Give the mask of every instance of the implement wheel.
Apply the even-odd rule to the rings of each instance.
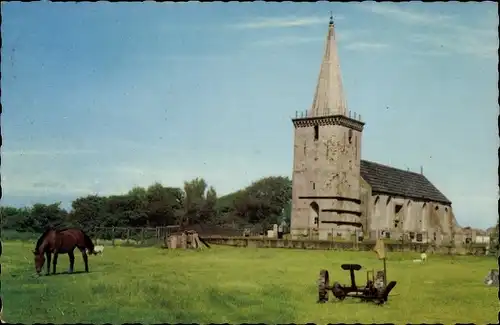
[[[321,270],[320,273],[318,283],[318,295],[319,293],[318,299],[318,303],[323,303],[328,301],[329,278],[329,274],[327,270]]]

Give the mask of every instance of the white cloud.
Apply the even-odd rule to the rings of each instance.
[[[429,51],[421,50],[417,50],[412,53],[417,55],[438,56],[442,56],[452,54],[459,54],[478,57],[479,58],[496,58],[498,47],[498,20],[489,18],[489,23],[483,19],[476,24],[479,26],[475,26],[469,21],[466,23],[462,22],[457,16],[451,15],[446,15],[434,12],[403,8],[401,5],[385,4],[369,2],[360,4],[360,7],[373,13],[409,25],[416,25],[424,27],[432,27],[433,29],[427,33],[413,33],[409,32],[407,40],[414,43],[420,43],[419,46],[426,45],[429,47]]]
[[[181,153],[172,152],[160,146],[149,145],[141,146],[143,151],[135,155],[123,155],[122,149],[128,148],[127,152],[137,152],[137,144],[125,141],[120,145],[121,149],[112,157],[116,158],[112,162],[100,156],[90,164],[87,160],[71,157],[64,157],[55,164],[53,157],[48,155],[12,156],[2,164],[2,185],[4,192],[7,196],[24,197],[57,197],[66,198],[94,194],[105,195],[125,193],[135,186],[142,186],[147,187],[155,182],[159,182],[166,186],[182,187],[185,181],[198,177],[203,177],[209,185],[214,186],[220,195],[226,194],[248,185],[253,181],[266,175],[273,175],[288,174],[288,165],[274,164],[257,159],[253,155],[243,156],[234,156],[234,152],[226,154],[209,150],[185,150]],[[151,155],[156,159],[150,160]]]
[[[291,45],[295,45],[307,43],[324,41],[324,38],[318,37],[308,37],[292,36],[289,36],[285,37],[270,39],[256,41],[251,43],[252,45],[261,46],[274,46]]]
[[[373,13],[397,20],[404,23],[409,24],[442,25],[451,22],[456,16],[439,14],[433,12],[418,11],[403,9],[399,6],[393,4],[369,2],[363,2],[359,4],[360,7]]]
[[[455,53],[474,56],[482,58],[497,58],[498,42],[498,34],[496,37],[490,34],[490,30],[473,30],[473,29],[461,31],[459,29],[455,29],[455,31],[442,33],[424,34],[421,33],[412,35],[408,40],[415,43],[427,44],[433,49],[429,55],[434,55],[437,51],[441,54],[451,54]]]
[[[131,57],[129,62],[134,64],[153,63],[158,64],[162,63],[166,64],[170,64],[173,62],[185,62],[192,61],[196,62],[205,61],[211,62],[216,61],[222,61],[226,60],[231,59],[235,56],[233,53],[224,55],[204,55],[206,54],[198,55],[161,55],[161,53],[144,53],[135,57]]]
[[[69,182],[62,178],[60,178],[56,181],[51,180],[51,178],[43,175],[37,175],[34,173],[31,175],[24,175],[2,176],[1,180],[2,186],[2,190],[4,194],[22,196],[36,196],[64,194],[65,195],[85,195],[93,192],[93,188],[87,184],[75,184],[75,182]]]
[[[357,51],[368,50],[384,50],[390,47],[390,45],[385,43],[371,42],[353,42],[346,45],[345,48],[349,50]]]
[[[82,149],[61,149],[63,150],[55,149],[44,150],[30,149],[24,150],[7,150],[0,152],[4,156],[52,156],[67,155],[71,155],[90,154],[98,152],[94,150]]]
[[[411,50],[411,52],[410,54],[418,56],[440,57],[448,56],[450,55],[450,53],[446,51],[432,50],[426,50],[428,51],[420,50]],[[418,60],[414,60],[416,61],[410,61],[413,62],[421,62]]]
[[[287,17],[257,17],[250,21],[243,23],[239,23],[232,26],[234,27],[244,29],[251,29],[274,28],[284,28],[295,27],[308,26],[320,24],[328,24],[328,17],[322,16],[306,16],[302,17],[292,16]],[[335,20],[339,20],[344,18],[341,16],[335,16]]]
[[[305,36],[291,35],[287,36],[264,39],[259,40],[251,43],[250,44],[254,46],[280,46],[297,45],[318,42],[326,42],[326,34],[323,36],[318,36],[315,32],[312,36]],[[342,30],[341,32],[336,34],[336,40],[340,43],[351,41],[356,39],[361,38],[369,34],[369,31],[365,30]],[[359,42],[365,44],[372,44],[372,47],[376,47],[375,43],[363,42]]]
[[[155,182],[159,182],[166,186],[173,186],[182,187],[184,182],[199,177],[203,177],[209,185],[214,186],[220,196],[242,188],[259,178],[269,175],[286,175],[287,166],[273,165],[266,162],[261,163],[248,157],[233,157],[218,153],[216,157],[207,157],[200,159],[190,155],[178,158],[175,163],[171,165],[164,158],[157,162],[145,161],[129,162],[116,166],[104,168],[101,173],[105,178],[99,179],[99,193],[105,195],[128,192],[134,186],[147,187]]]

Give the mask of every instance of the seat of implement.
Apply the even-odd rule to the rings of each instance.
[[[341,267],[344,270],[352,270],[356,271],[361,270],[362,266],[358,264],[342,264]]]

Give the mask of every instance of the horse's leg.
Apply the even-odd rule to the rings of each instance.
[[[46,254],[47,270],[46,275],[49,275],[50,273],[51,259],[52,255],[50,251],[49,251],[44,254]]]
[[[69,270],[68,271],[69,273],[73,273],[74,268],[74,264],[75,258],[74,253],[73,251],[69,251],[68,253],[70,264]]]
[[[84,248],[79,250],[82,252],[82,255],[85,267],[85,272],[89,272],[88,261],[88,256],[86,252],[86,249]]]
[[[56,274],[56,268],[58,257],[58,251],[56,250],[54,251],[53,266],[53,274]]]

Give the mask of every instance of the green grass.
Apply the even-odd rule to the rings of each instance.
[[[348,262],[357,263],[369,268],[381,269],[382,265],[371,252],[349,252],[219,247],[197,251],[172,251],[155,248],[105,247],[104,256],[90,256],[90,273],[35,277],[32,256],[33,243],[12,241],[5,243],[2,259],[2,288],[4,300],[4,320],[13,323],[124,323],[128,322],[155,323],[167,322],[172,323],[245,323],[308,323],[380,323],[384,322],[403,323],[440,323],[473,322],[477,324],[496,323],[499,305],[496,288],[486,287],[482,282],[484,277],[496,264],[494,258],[478,257],[452,257],[431,255],[426,265],[413,264],[412,260],[419,254],[390,253],[388,264],[388,278],[398,282],[387,305],[381,307],[355,300],[317,304],[317,280],[320,269],[329,269],[331,280],[348,284],[348,274],[340,269],[340,264]],[[68,268],[68,256],[62,255],[59,260],[59,273]],[[81,256],[76,255],[75,271],[83,271]],[[366,273],[359,271],[359,280],[364,281]]]

